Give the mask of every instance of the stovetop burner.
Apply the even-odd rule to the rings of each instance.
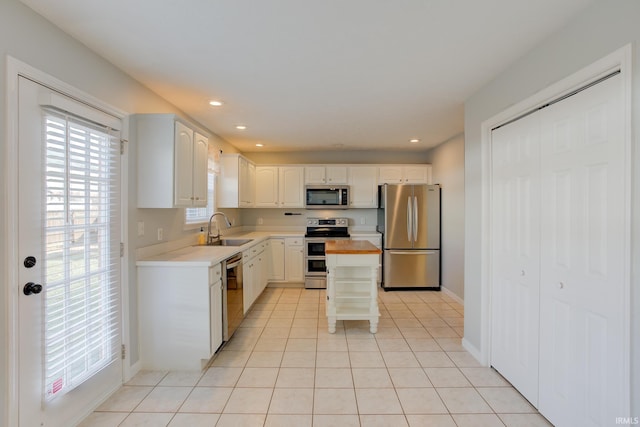
[[[348,226],[348,218],[308,218],[307,223],[307,227],[305,237],[312,238],[326,238],[337,237],[347,238],[349,237]]]
[[[311,231],[307,230],[305,237],[311,238],[316,237],[342,237],[346,238],[350,237],[350,236],[346,228],[344,230],[340,229],[322,230],[315,230]]]

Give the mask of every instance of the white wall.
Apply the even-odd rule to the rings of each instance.
[[[442,244],[441,248],[442,266],[441,272],[442,286],[453,293],[461,299],[464,299],[464,231],[464,143],[464,135],[461,134],[440,144],[428,152],[428,163],[432,164],[433,183],[441,185],[442,190],[441,211],[441,236]]]
[[[181,113],[176,108],[57,28],[16,0],[0,0],[0,101],[4,107],[7,102],[6,83],[6,56],[9,55],[105,102],[121,110],[131,113]],[[7,309],[9,286],[16,285],[7,283],[5,272],[17,266],[7,265],[7,232],[6,211],[15,207],[8,205],[6,198],[7,190],[6,168],[7,156],[7,115],[3,107],[0,116],[0,192],[3,196],[0,200],[0,289],[0,425],[6,425],[8,372]],[[133,224],[140,219],[169,231],[167,238],[173,239],[185,234],[181,227],[175,227],[181,220],[181,211],[176,209],[162,210],[138,210],[135,206],[135,164],[136,156],[135,141],[132,139],[129,149],[130,156],[129,161],[130,190],[129,209],[126,220]],[[130,246],[127,267],[131,279],[130,296],[130,311],[134,320],[136,313],[135,265],[133,257],[136,248],[149,242],[137,238],[135,227],[131,227],[128,236]],[[132,321],[130,331],[133,341],[131,352],[132,362],[137,361],[137,324]],[[215,142],[227,152],[237,151],[221,140]]]
[[[640,38],[640,2],[633,0],[597,1],[557,33],[523,56],[491,82],[466,101],[465,109],[465,339],[479,350],[482,342],[480,285],[481,267],[480,261],[481,245],[481,190],[480,186],[482,170],[480,153],[481,137],[481,123],[518,102],[585,67],[628,43],[633,43],[633,127],[636,131],[633,136],[632,205],[632,287],[631,291],[632,343],[631,359],[632,379],[632,415],[640,416],[640,288],[640,225],[638,221],[640,209],[640,168],[640,136],[637,131],[640,127],[640,62],[640,51],[638,45]]]

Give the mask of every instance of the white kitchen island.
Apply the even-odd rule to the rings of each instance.
[[[327,278],[327,294],[326,313],[328,320],[328,333],[335,333],[337,320],[368,320],[370,324],[370,333],[376,333],[380,314],[377,299],[377,273],[381,250],[368,241],[338,240],[328,240],[325,244],[326,263],[328,271]]]

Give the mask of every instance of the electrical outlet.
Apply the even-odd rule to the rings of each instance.
[[[361,217],[360,219],[360,223],[361,225],[365,225],[366,223],[366,219],[365,217]]]
[[[138,237],[143,237],[145,232],[144,228],[144,224],[145,225],[143,221],[139,221],[137,224],[137,226],[138,232],[137,230]]]
[[[263,218],[261,217],[259,217],[257,221],[258,225],[262,225],[263,223]]]
[[[157,231],[157,237],[158,241],[162,241],[163,239],[163,228],[158,228]]]

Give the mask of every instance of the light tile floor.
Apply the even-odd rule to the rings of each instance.
[[[403,427],[427,426],[444,427],[534,427],[550,425],[511,385],[492,369],[482,367],[461,345],[464,308],[444,293],[425,291],[379,293],[381,318],[377,335],[370,334],[368,321],[339,321],[335,334],[328,334],[324,303],[325,291],[293,288],[267,288],[230,341],[219,352],[205,372],[141,372],[102,405],[82,423],[82,427],[146,426],[193,427],[205,426],[316,427]]]

